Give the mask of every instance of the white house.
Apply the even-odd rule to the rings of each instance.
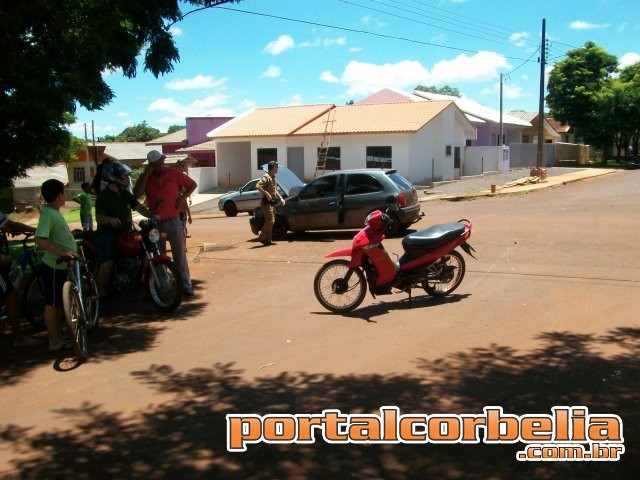
[[[467,140],[475,140],[476,130],[454,101],[444,101],[343,105],[322,104],[255,109],[215,129],[207,135],[215,141],[219,185],[232,186],[240,184],[260,174],[260,166],[272,159],[286,165],[300,177],[308,181],[315,177],[319,148],[328,147],[327,170],[373,167],[394,168],[415,184],[459,178],[461,160]]]

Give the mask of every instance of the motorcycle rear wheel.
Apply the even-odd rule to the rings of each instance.
[[[436,269],[437,273],[422,284],[423,289],[429,294],[436,297],[445,297],[454,291],[461,283],[465,274],[465,263],[464,259],[460,253],[455,250],[435,261],[432,267]]]
[[[154,304],[159,310],[169,313],[175,311],[181,303],[183,299],[183,287],[182,276],[173,262],[167,258],[156,262],[146,270],[144,282],[149,296]],[[159,282],[157,282],[151,268],[155,269]]]
[[[342,259],[337,259],[328,262],[323,265],[317,273],[314,280],[314,292],[317,299],[322,306],[335,313],[344,313],[352,311],[362,303],[366,294],[366,280],[363,273],[360,269],[350,269],[348,265],[349,261]],[[344,279],[351,270],[351,275],[349,279]]]

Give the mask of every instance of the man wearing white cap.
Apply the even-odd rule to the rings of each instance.
[[[197,187],[197,183],[184,173],[176,169],[166,167],[164,161],[166,156],[156,150],[152,150],[147,155],[148,164],[134,186],[133,193],[139,199],[144,193],[149,210],[160,217],[159,227],[161,232],[166,233],[170,244],[174,262],[182,274],[185,296],[193,296],[194,294],[187,261],[183,229],[179,213],[186,205],[187,200]],[[178,187],[181,187],[181,193],[179,193]]]

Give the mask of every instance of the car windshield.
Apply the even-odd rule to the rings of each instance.
[[[296,175],[296,174],[285,166],[279,166],[278,171],[276,175],[276,180],[278,185],[280,186],[287,196],[291,196],[293,188],[300,188],[304,186],[304,184]],[[265,166],[263,166],[263,171]]]

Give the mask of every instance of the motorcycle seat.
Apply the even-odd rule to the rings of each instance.
[[[405,250],[424,249],[435,248],[452,239],[461,236],[465,230],[465,224],[460,222],[453,222],[451,223],[441,224],[435,225],[424,230],[409,234],[403,238],[402,243]]]

